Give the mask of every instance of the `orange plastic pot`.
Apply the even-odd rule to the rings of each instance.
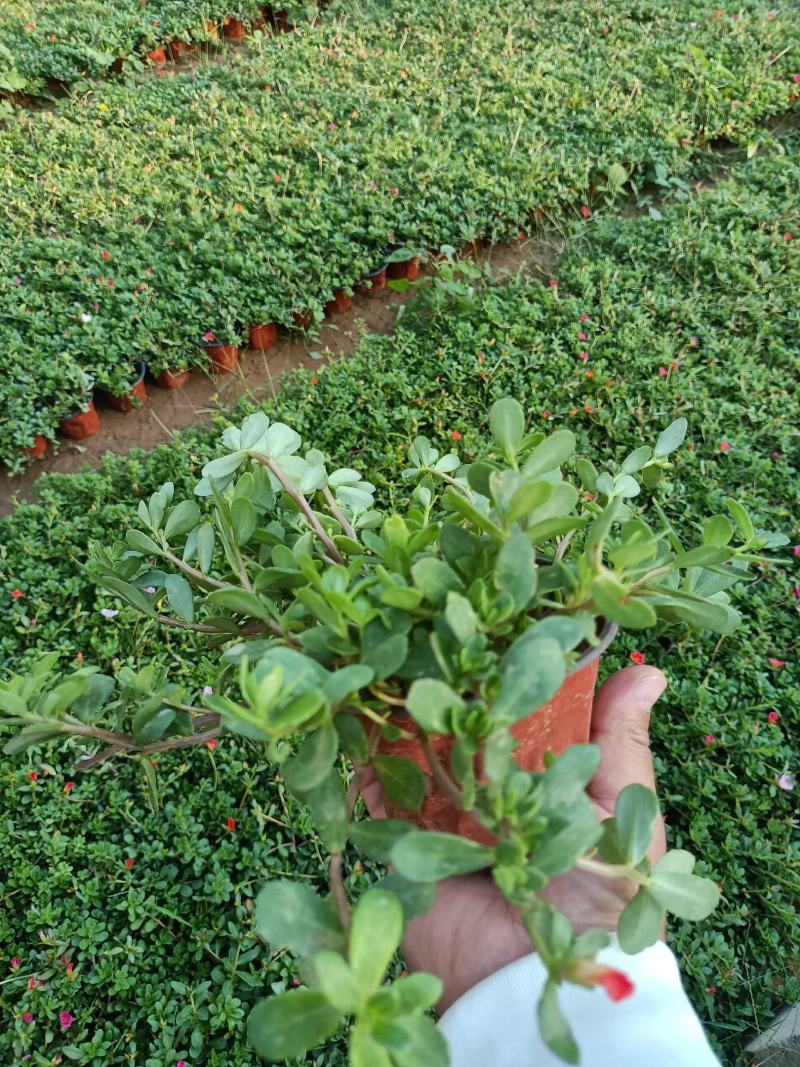
[[[223,29],[222,27],[223,37],[227,40],[241,40],[245,38],[247,31],[245,25],[239,20],[233,17],[228,17],[223,22]]]
[[[130,389],[121,394],[116,394],[104,389],[99,390],[102,397],[107,404],[115,410],[127,413],[137,408],[147,400],[147,395],[144,377],[146,370],[146,365],[142,360],[135,365],[137,377]]]
[[[326,317],[331,317],[331,316],[347,312],[352,307],[352,297],[346,294],[343,289],[334,290],[332,299],[326,303],[324,308]]]
[[[236,369],[238,364],[239,352],[238,346],[234,344],[212,344],[205,347],[210,360],[212,372],[220,374],[228,373]]]
[[[170,57],[173,61],[178,60],[184,56],[189,49],[189,45],[185,42],[179,39],[175,39],[168,44],[168,50]]]
[[[47,438],[43,435],[35,435],[33,446],[23,449],[23,452],[26,457],[33,460],[41,459],[47,451],[49,443]]]
[[[249,332],[249,345],[250,349],[265,351],[277,344],[278,332],[276,324],[272,323],[265,324],[251,326]]]
[[[405,279],[410,281],[414,280],[418,277],[419,271],[420,258],[417,256],[409,260],[389,263],[387,267],[387,277],[391,280],[398,280]]]
[[[555,696],[526,718],[511,726],[511,733],[519,743],[513,757],[524,771],[542,771],[546,752],[559,754],[572,745],[588,742],[590,735],[593,700],[600,658],[618,632],[616,624],[606,623],[600,635],[600,645],[586,651],[579,659]],[[426,795],[420,812],[413,812],[386,801],[387,815],[413,822],[424,829],[453,833],[489,844],[493,843],[491,835],[469,814],[459,810],[431,777],[421,743],[417,738],[389,742],[382,739],[378,752],[408,758],[422,768],[426,778]],[[454,737],[447,735],[432,735],[430,741],[443,767],[449,770]],[[392,716],[392,723],[410,732],[416,732],[414,720],[408,716]],[[480,776],[483,769],[476,762],[476,773]]]
[[[189,371],[176,368],[163,370],[155,379],[155,382],[159,387],[167,389],[176,389],[183,385],[189,378]]]
[[[387,267],[384,266],[365,275],[361,282],[355,286],[355,292],[362,296],[369,296],[385,290],[387,277]]]
[[[165,47],[160,47],[158,48],[147,52],[147,57],[154,65],[159,66],[165,64],[167,59]]]
[[[83,440],[93,435],[99,431],[101,426],[100,419],[95,409],[94,402],[90,401],[86,411],[77,413],[61,421],[58,428],[61,435],[74,440]]]

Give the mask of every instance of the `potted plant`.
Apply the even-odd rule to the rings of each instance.
[[[381,291],[385,290],[386,286],[388,266],[385,264],[364,274],[361,281],[355,287],[355,292],[362,296],[368,296],[376,294]]]
[[[156,384],[161,388],[172,389],[176,389],[181,387],[189,379],[190,373],[188,369],[182,369],[177,367],[163,369],[154,379]]]
[[[420,257],[404,247],[391,251],[387,258],[387,278],[391,281],[407,280],[412,281],[416,279],[419,273]]]
[[[49,444],[48,438],[41,434],[35,434],[33,437],[32,445],[23,449],[23,453],[27,459],[36,460],[42,459],[47,451]]]
[[[96,410],[93,399],[91,396],[86,402],[59,422],[58,431],[63,436],[75,440],[83,440],[93,435],[99,431],[101,426],[100,418]]]
[[[202,342],[210,361],[212,371],[219,374],[228,373],[236,369],[238,364],[239,352],[238,340],[225,340],[210,329],[203,335]]]
[[[121,393],[116,393],[111,390],[103,388],[97,389],[106,403],[115,410],[127,413],[141,406],[147,400],[147,393],[144,379],[147,369],[145,361],[137,361],[134,365],[134,378],[130,387]]]
[[[251,326],[249,330],[249,349],[265,351],[271,348],[277,343],[278,335],[277,324],[270,322],[257,325]]]
[[[296,431],[257,412],[223,433],[220,454],[205,466],[193,498],[176,501],[169,482],[139,505],[140,526],[114,546],[92,546],[90,565],[99,584],[157,623],[196,632],[218,651],[220,667],[212,692],[191,692],[156,665],[121,671],[116,681],[86,666],[62,679],[51,655],[29,673],[0,684],[1,721],[21,728],[10,751],[68,734],[102,746],[81,761],[89,766],[121,754],[151,754],[203,743],[229,731],[263,744],[288,788],[308,806],[330,855],[330,895],[284,879],[268,882],[255,905],[256,930],[275,949],[286,946],[303,959],[307,987],[269,997],[253,1009],[248,1028],[256,1052],[268,1060],[293,1059],[331,1035],[344,1020],[355,1019],[354,1064],[387,1063],[398,1041],[426,1065],[447,1063],[445,1043],[428,1014],[442,988],[433,976],[413,975],[385,985],[385,974],[409,918],[430,908],[439,879],[485,869],[520,917],[550,975],[539,1011],[545,1038],[558,1055],[577,1056],[556,996],[561,983],[591,984],[592,960],[609,939],[601,929],[575,934],[568,920],[539,894],[552,877],[577,867],[634,883],[617,931],[622,948],[635,953],[658,939],[666,909],[687,919],[703,919],[719,900],[717,884],[693,874],[694,856],[675,849],[652,867],[646,855],[659,810],[655,794],[636,784],[621,791],[614,817],[601,824],[585,789],[598,767],[599,750],[585,740],[597,658],[617,626],[638,630],[675,623],[728,634],[740,621],[727,593],[766,547],[786,540],[758,532],[737,500],[704,524],[701,544],[687,548],[654,501],[655,525],[646,522],[640,501],[653,491],[685,435],[683,418],[612,468],[599,470],[585,458],[576,459],[572,432],[527,433],[521,405],[505,398],[490,409],[494,450],[468,464],[417,437],[402,475],[411,501],[392,513],[375,506],[375,487],[352,468],[329,470],[321,451],[306,450]],[[352,905],[343,875],[343,852],[348,842],[364,855],[391,866],[391,873]],[[369,822],[352,819],[368,767],[377,777],[397,817]],[[346,784],[341,773],[342,756],[352,769]]]
[[[347,312],[352,307],[352,297],[347,288],[341,287],[334,289],[330,300],[325,303],[324,307],[325,317],[330,317]]]

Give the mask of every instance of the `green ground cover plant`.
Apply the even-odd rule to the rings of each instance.
[[[59,103],[55,112],[17,113],[0,128],[0,151],[14,162],[0,174],[0,416],[11,426],[0,447],[0,459],[17,468],[36,433],[51,436],[58,421],[85,401],[94,383],[124,392],[135,360],[145,360],[155,369],[206,363],[199,343],[207,330],[228,341],[254,321],[292,324],[295,311],[311,308],[318,319],[334,288],[352,283],[386,257],[387,245],[422,250],[489,236],[510,236],[550,219],[584,221],[630,186],[658,180],[675,187],[710,168],[708,149],[719,137],[755,149],[771,139],[762,126],[767,116],[784,111],[796,88],[787,51],[799,32],[796,22],[753,2],[736,19],[687,4],[557,4],[537,7],[508,0],[500,17],[486,19],[482,3],[399,4],[377,9],[330,9],[321,22],[303,31],[260,42],[227,66],[210,65],[170,78],[100,86]]]
[[[798,543],[796,422],[798,252],[790,213],[800,160],[797,143],[787,139],[783,155],[758,153],[718,187],[639,219],[600,221],[562,260],[555,286],[524,279],[486,290],[464,272],[424,291],[391,338],[368,338],[355,358],[291,380],[267,412],[314,439],[332,462],[374,470],[379,500],[405,464],[409,441],[422,432],[445,452],[453,443],[468,458],[485,442],[489,403],[508,392],[520,398],[534,427],[572,429],[581,448],[602,446],[611,462],[623,460],[645,428],[686,416],[689,442],[663,487],[663,509],[673,523],[690,527],[730,496],[747,501],[757,526],[781,529]],[[324,857],[300,831],[308,829],[254,753],[227,739],[213,753],[220,777],[215,784],[208,751],[157,761],[165,808],[159,822],[148,813],[144,772],[131,762],[114,773],[121,801],[107,806],[88,833],[83,813],[102,809],[109,783],[69,770],[80,749],[2,764],[11,814],[4,815],[5,886],[25,920],[23,937],[4,930],[3,958],[24,960],[1,986],[2,1009],[14,1023],[1,1039],[14,1057],[88,1042],[99,1027],[114,1048],[125,1048],[126,1032],[142,1044],[155,1031],[169,1053],[213,1063],[215,1040],[233,1062],[248,1063],[243,1022],[248,1008],[268,990],[281,991],[295,978],[284,957],[255,952],[232,978],[229,995],[243,1001],[233,1022],[220,1022],[216,1009],[195,1023],[185,987],[211,980],[213,998],[227,969],[197,947],[195,935],[226,960],[221,938],[235,957],[242,904],[256,887],[234,889],[230,900],[206,905],[203,890],[233,864],[230,849],[279,848],[283,832],[262,813],[294,826],[310,884],[323,886]],[[607,671],[622,666],[634,651],[665,669],[672,683],[653,721],[659,783],[671,844],[703,855],[702,872],[721,882],[722,904],[699,933],[679,921],[670,928],[693,999],[727,1064],[750,1062],[740,1053],[748,1032],[766,1026],[778,1005],[798,998],[796,904],[800,880],[791,788],[796,762],[800,684],[796,654],[798,564],[790,548],[743,593],[744,627],[715,647],[695,638],[618,642],[604,660]],[[115,537],[139,499],[170,478],[180,493],[190,492],[219,432],[191,431],[148,456],[109,459],[99,473],[49,479],[40,505],[23,505],[1,528],[2,661],[18,670],[46,648],[59,648],[65,665],[75,660],[134,665],[154,655],[199,692],[210,678],[210,665],[186,638],[167,636],[95,589],[83,571],[89,539]],[[191,861],[193,935],[185,928],[175,878],[165,887],[161,867],[171,862],[183,869],[182,821],[210,845]],[[127,988],[115,988],[98,1023],[94,983],[112,957],[109,943],[126,947]],[[97,877],[93,857],[114,845],[114,871],[126,879],[114,910],[90,890]],[[31,860],[38,840],[61,842],[70,859],[34,874]],[[188,775],[199,784],[196,798],[172,785],[172,775]],[[106,929],[82,945],[79,933],[88,916]],[[341,1063],[341,1047],[333,1045],[308,1062]],[[56,966],[65,954],[81,978],[70,982]],[[58,953],[38,938],[39,928],[58,933]],[[17,814],[35,785],[36,815]],[[63,1009],[76,1020],[65,1035],[57,1023]],[[127,908],[129,886],[148,923]],[[154,964],[169,937],[171,965]],[[153,925],[152,904],[173,912]],[[46,975],[44,986],[26,989],[31,974]],[[136,846],[135,865],[125,873],[127,850]],[[151,862],[142,843],[161,841]],[[108,1063],[108,1053],[96,1052],[84,1062]],[[35,1015],[38,1029],[21,1021],[25,1010]],[[242,780],[242,759],[255,777]]]
[[[125,0],[106,3],[101,0],[51,0],[45,5],[27,0],[4,0],[0,6],[0,90],[36,94],[46,90],[51,82],[71,84],[108,75],[117,60],[128,61],[130,72],[144,69],[146,53],[177,39],[189,44],[209,42],[217,39],[220,25],[227,16],[235,17],[249,27],[261,21],[263,4],[233,0]]]

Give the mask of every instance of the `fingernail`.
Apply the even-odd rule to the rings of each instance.
[[[667,685],[667,678],[658,669],[650,669],[640,671],[634,691],[634,698],[641,710],[649,713],[656,702],[664,691]]]

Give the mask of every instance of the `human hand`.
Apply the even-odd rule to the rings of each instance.
[[[409,923],[402,948],[411,969],[437,974],[443,980],[444,992],[438,1006],[442,1012],[473,986],[501,968],[532,951],[530,939],[515,909],[502,896],[488,873],[482,873],[446,879],[438,885],[436,902],[428,912]],[[663,673],[649,666],[631,666],[610,677],[599,690],[594,700],[591,739],[601,750],[601,766],[587,789],[601,820],[612,816],[618,794],[628,785],[636,782],[655,789],[653,765],[649,745],[649,721],[651,709],[667,685]],[[552,879],[541,895],[569,918],[578,933],[592,926],[615,931],[620,912],[637,888],[622,879],[607,879],[577,869]],[[383,796],[375,778],[365,783],[362,790],[369,813],[374,817],[386,817]],[[659,819],[648,855],[653,864],[666,852],[663,823]]]

